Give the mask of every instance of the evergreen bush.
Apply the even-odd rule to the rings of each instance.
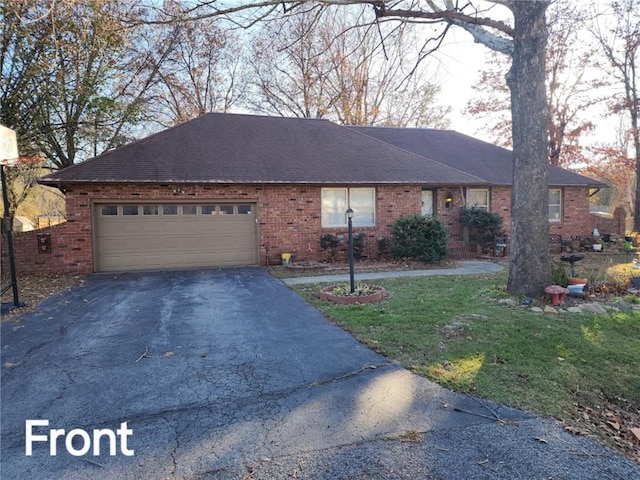
[[[338,248],[340,244],[340,239],[336,235],[330,234],[325,234],[320,237],[320,248],[326,253],[328,262],[331,263],[335,260],[336,253]]]
[[[447,247],[448,242],[446,229],[443,223],[433,216],[423,216],[417,213],[403,216],[397,219],[391,228],[391,253],[394,259],[412,259],[425,262],[436,262],[446,258],[448,254]]]
[[[496,238],[504,235],[503,222],[503,218],[498,214],[476,207],[470,208],[461,208],[458,219],[461,224],[469,228],[469,239],[472,245],[480,245],[483,251],[487,251],[493,249]]]
[[[365,248],[365,240],[366,234],[363,233],[353,234],[353,245],[354,257],[357,261],[366,258],[366,256],[364,252]]]

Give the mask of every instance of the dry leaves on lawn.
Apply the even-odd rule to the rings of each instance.
[[[575,434],[586,435],[598,437],[610,446],[640,464],[640,407],[620,397],[611,402],[601,394],[598,399],[598,404],[589,406],[576,404],[570,419],[563,421],[565,429]]]
[[[36,310],[39,304],[44,300],[52,296],[83,284],[85,277],[82,275],[69,275],[42,274],[40,275],[27,275],[18,277],[18,292],[20,302],[25,304],[25,307],[15,309],[2,316],[4,318],[11,317]],[[12,288],[2,295],[2,302],[13,302]],[[3,271],[2,284],[3,288],[11,283],[9,276],[5,276]]]

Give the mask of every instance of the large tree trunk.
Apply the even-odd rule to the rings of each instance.
[[[549,1],[514,1],[509,3],[514,15],[515,25],[513,64],[506,78],[511,94],[514,170],[513,176],[510,267],[507,289],[511,294],[539,296],[543,293],[543,288],[550,284],[552,278],[550,257],[548,247],[548,206],[547,109],[545,89],[545,55],[547,32],[544,15]]]
[[[632,132],[634,145],[635,159],[636,183],[634,207],[634,213],[633,230],[636,232],[640,232],[640,127],[637,113],[633,111],[631,112],[632,124]]]

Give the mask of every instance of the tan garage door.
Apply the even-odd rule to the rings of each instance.
[[[258,248],[255,204],[244,203],[152,204],[108,204],[94,204],[96,258],[98,271],[119,271],[214,266],[246,265],[258,263]]]

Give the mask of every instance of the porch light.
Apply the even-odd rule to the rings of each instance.
[[[445,199],[445,206],[447,209],[451,207],[453,201],[453,197],[451,193],[447,193]]]

